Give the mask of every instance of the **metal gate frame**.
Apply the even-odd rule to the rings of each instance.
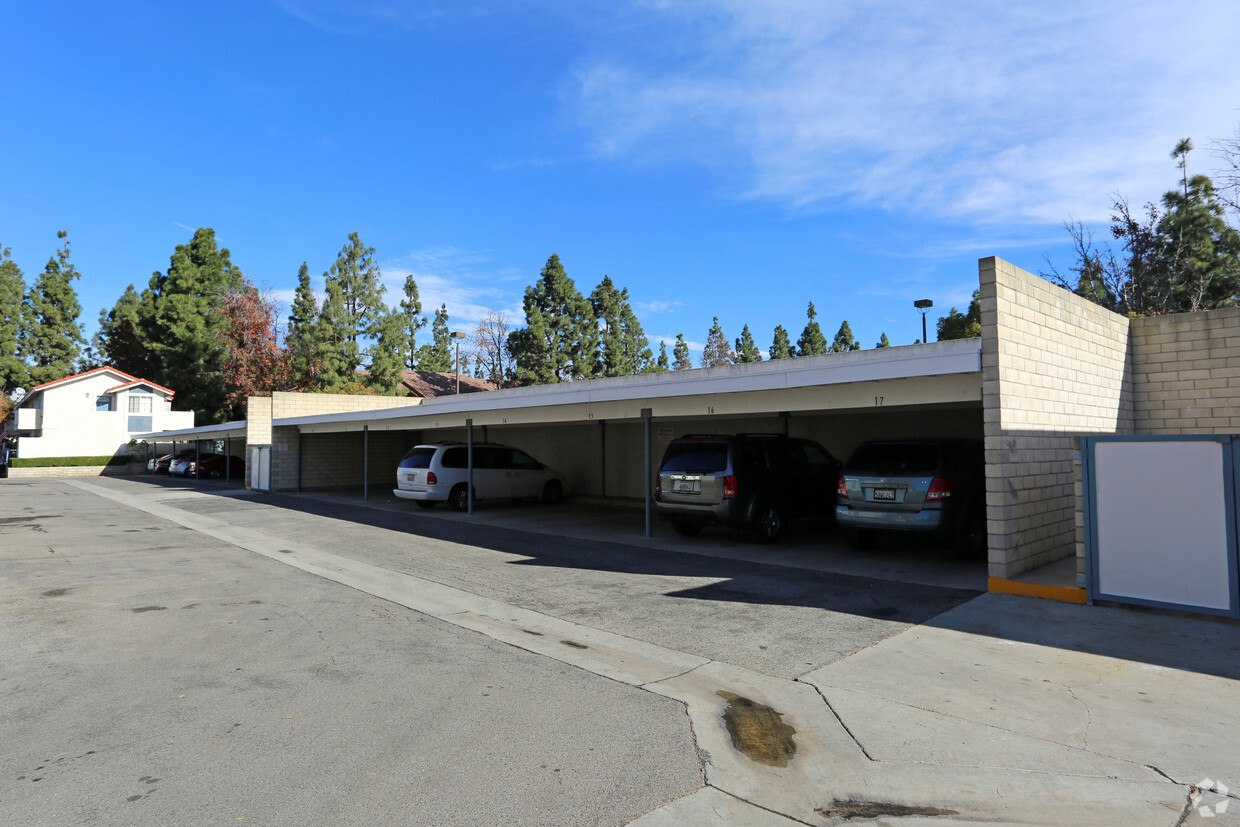
[[[1219,435],[1186,434],[1182,435],[1127,435],[1081,436],[1081,451],[1087,597],[1089,603],[1100,600],[1222,616],[1240,619],[1240,518],[1240,435]],[[1226,556],[1229,581],[1230,609],[1225,609],[1164,601],[1103,592],[1100,581],[1100,550],[1096,450],[1099,443],[1138,443],[1167,442],[1214,442],[1222,445],[1223,505],[1225,510]],[[1141,507],[1155,507],[1158,503],[1144,503]],[[1157,477],[1157,469],[1151,469],[1151,477]]]

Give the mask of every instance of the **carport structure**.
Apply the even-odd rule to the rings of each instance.
[[[244,451],[247,437],[248,423],[243,420],[214,425],[135,435],[135,439],[146,444],[148,449],[148,459],[160,456],[160,445],[167,444],[172,454],[177,453],[177,445],[187,443],[193,445],[197,454],[201,457],[201,443],[211,441],[224,441],[226,457],[232,457],[234,449]],[[240,477],[240,469],[232,469],[230,463],[226,463],[226,479]]]
[[[654,468],[669,440],[685,433],[775,432],[816,439],[842,460],[860,441],[885,436],[982,436],[981,341],[973,339],[693,370],[575,382],[429,399],[392,409],[281,416],[274,412],[289,402],[276,393],[273,404],[270,490],[353,486],[392,486],[399,457],[416,442],[491,441],[517,445],[564,473],[575,498],[646,506],[647,534],[651,531],[650,492]]]

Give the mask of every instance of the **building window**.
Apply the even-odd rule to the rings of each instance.
[[[96,412],[109,412],[113,410],[113,397],[106,395],[100,395],[96,397]]]
[[[129,433],[145,433],[153,430],[153,400],[150,394],[131,392],[129,396],[128,407],[128,422],[127,429]]]

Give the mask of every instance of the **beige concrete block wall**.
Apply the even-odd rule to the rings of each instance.
[[[983,337],[982,347],[990,576],[1012,577],[1078,551],[1074,437],[1084,434],[1131,433],[1133,428],[1131,367],[1128,352],[1128,320],[1006,262],[995,257],[979,260]]]
[[[1130,324],[1132,363],[1134,423],[1136,434],[1199,434],[1240,433],[1240,307],[1135,319]]]

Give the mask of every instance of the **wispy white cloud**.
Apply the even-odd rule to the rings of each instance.
[[[653,315],[658,314],[674,312],[683,307],[683,302],[677,301],[654,300],[649,302],[634,302],[633,306],[636,311]]]
[[[513,328],[522,325],[524,320],[520,291],[499,286],[513,283],[510,278],[498,277],[489,269],[490,260],[488,252],[436,247],[411,252],[401,257],[380,263],[381,279],[387,291],[386,298],[390,306],[397,307],[403,298],[406,278],[412,274],[417,286],[424,313],[430,319],[441,305],[446,305],[451,327],[455,330],[472,331],[479,319],[492,310],[504,312]]]
[[[734,197],[778,200],[797,209],[813,209],[829,200],[846,199],[869,205],[979,223],[1057,224],[1066,217],[1106,221],[1110,192],[1123,191],[1139,202],[1162,195],[1176,177],[1168,152],[1179,137],[1194,136],[1200,146],[1235,129],[1240,73],[1224,69],[1235,63],[1235,32],[1240,30],[1240,4],[1225,0],[1184,5],[1173,14],[1159,4],[1049,2],[1037,4],[860,2],[663,0],[653,6],[662,39],[643,52],[613,52],[582,62],[576,77],[577,113],[592,134],[595,153],[609,158],[690,160],[737,173],[729,183]]]

